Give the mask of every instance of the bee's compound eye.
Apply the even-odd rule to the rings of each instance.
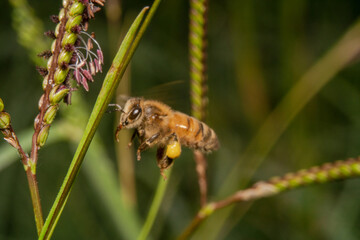
[[[139,116],[142,111],[140,107],[140,106],[137,105],[131,112],[129,116],[129,120],[134,120]]]

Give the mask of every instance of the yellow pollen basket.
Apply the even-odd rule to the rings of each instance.
[[[177,141],[173,141],[173,142],[167,145],[166,148],[166,156],[171,159],[174,159],[179,157],[181,153],[181,146],[179,142]]]

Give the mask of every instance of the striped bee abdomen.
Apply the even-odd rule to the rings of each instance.
[[[174,130],[181,144],[188,147],[206,152],[210,152],[214,150],[218,149],[219,145],[218,139],[215,132],[208,126],[204,123],[194,118],[182,113],[178,112],[174,112],[173,118],[169,122],[169,127]]]

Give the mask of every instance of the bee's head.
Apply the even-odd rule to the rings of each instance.
[[[119,130],[122,128],[136,128],[140,125],[143,120],[143,99],[141,98],[131,98],[126,101],[126,102],[123,109],[122,108],[122,113],[120,117],[120,120],[118,128],[120,128]]]

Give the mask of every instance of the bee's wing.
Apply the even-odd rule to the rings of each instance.
[[[146,99],[151,99],[161,101],[175,109],[185,111],[187,112],[189,104],[189,93],[188,86],[186,85],[184,80],[176,80],[178,81],[173,81],[158,85],[148,89],[141,95]]]
[[[116,97],[116,103],[123,107],[128,99],[132,97],[143,97],[144,99],[148,99],[155,100],[163,102],[168,105],[177,110],[188,112],[189,100],[189,93],[188,86],[186,85],[184,80],[175,80],[177,81],[172,81],[165,83],[143,90],[131,94],[131,96],[123,94],[118,94]]]
[[[124,107],[125,104],[127,100],[131,98],[131,96],[124,94],[120,94],[116,96],[116,103],[121,106]]]

